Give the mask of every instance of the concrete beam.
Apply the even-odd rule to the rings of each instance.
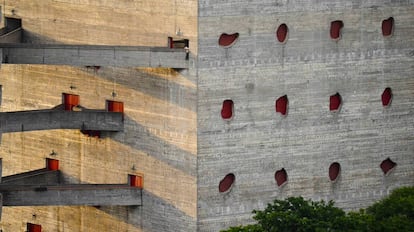
[[[35,183],[39,185],[56,185],[60,183],[60,177],[61,175],[59,170],[50,170],[46,168],[31,171],[17,174],[8,176],[2,177],[2,181],[0,185],[29,185]]]
[[[83,130],[106,131],[123,131],[123,113],[115,112],[109,112],[101,110],[71,111],[49,110],[33,110],[35,111],[4,112],[0,113],[0,133],[40,130],[61,129],[78,129]]]
[[[82,66],[105,66],[128,67],[157,67],[180,68],[188,68],[188,60],[186,60],[186,53],[185,49],[173,49],[165,47],[145,47],[123,46],[110,46],[88,45],[58,45],[28,44],[18,43],[16,44],[0,44],[2,52],[2,62],[12,64],[42,64],[59,65]]]
[[[8,185],[0,185],[0,193],[2,196],[3,206],[47,206],[58,205],[73,206],[80,205],[93,206],[97,205],[114,206],[125,206],[142,205],[142,193],[140,188],[132,187],[128,185],[110,184],[80,184],[76,185],[62,185],[46,186],[24,185],[20,186]]]

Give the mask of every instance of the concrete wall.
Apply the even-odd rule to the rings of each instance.
[[[253,222],[251,210],[262,209],[275,198],[298,195],[317,200],[334,200],[338,206],[348,210],[367,206],[386,195],[396,187],[414,184],[414,142],[413,137],[414,81],[413,76],[414,26],[414,1],[408,1],[244,1],[213,1],[199,0],[199,9],[198,144],[198,231],[216,231],[231,226]],[[241,33],[238,42],[228,49],[218,47],[218,39],[221,33]],[[344,20],[342,39],[336,42],[329,37],[330,23],[334,20]],[[234,117],[227,122],[220,117],[221,104],[225,99],[232,99],[234,103]],[[286,94],[289,100],[288,116],[283,117],[275,112],[275,99]],[[381,33],[381,21],[392,16],[396,22],[393,37],[384,38]],[[234,173],[236,181],[228,193],[219,193],[218,185],[227,173]],[[341,94],[343,101],[342,109],[336,113],[329,112],[329,97],[337,92]],[[281,44],[276,39],[275,32],[280,23],[286,23],[290,29],[287,43]],[[339,180],[334,183],[328,179],[328,168],[332,162],[340,162],[342,169]],[[396,168],[389,176],[384,176],[379,166],[388,156],[398,164]],[[381,105],[381,94],[386,87],[391,87],[393,92],[392,105],[386,109]],[[284,167],[288,175],[288,183],[282,187],[277,186],[274,178],[275,172]]]
[[[100,139],[85,136],[76,130],[58,130],[3,134],[0,149],[0,155],[3,159],[3,175],[9,175],[44,167],[44,158],[54,151],[57,155],[51,157],[60,161],[60,168],[64,174],[65,181],[73,183],[126,183],[128,174],[144,174],[143,207],[4,207],[0,226],[3,231],[24,231],[27,222],[41,224],[44,231],[194,231],[196,226],[196,80],[193,69],[179,73],[173,69],[143,68],[120,68],[102,67],[98,70],[81,67],[29,65],[3,65],[0,69],[0,84],[2,88],[2,98],[1,111],[48,109],[61,103],[61,93],[66,92],[80,95],[80,105],[89,108],[105,108],[105,99],[113,99],[112,92],[116,93],[115,100],[124,102],[125,112],[125,132],[106,134]],[[51,1],[16,0],[6,1],[5,14],[22,18],[28,42],[37,42],[145,46],[167,46],[167,36],[174,36],[176,28],[180,28],[184,38],[190,38],[190,50],[196,54],[196,1],[132,1],[128,0],[114,1]]]

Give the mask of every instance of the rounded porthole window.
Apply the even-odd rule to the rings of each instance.
[[[286,170],[283,168],[279,170],[278,169],[275,173],[275,177],[276,183],[279,187],[281,187],[287,183],[288,178]]]
[[[279,26],[276,32],[276,36],[277,40],[281,43],[285,43],[287,41],[288,35],[288,28],[286,24],[284,23],[280,25]]]
[[[387,87],[388,88],[385,88],[381,96],[382,104],[384,107],[388,107],[391,103],[392,99],[392,92],[391,88]]]
[[[237,41],[239,37],[239,33],[235,33],[231,34],[224,33],[220,35],[218,42],[219,46],[224,48],[228,48],[234,45]]]
[[[233,112],[234,104],[232,100],[228,99],[223,101],[221,112],[221,115],[224,120],[230,120],[233,116]]]
[[[341,31],[344,25],[343,22],[344,21],[338,20],[331,22],[330,31],[330,36],[333,40],[337,41],[341,39]]]
[[[233,173],[229,173],[220,181],[219,186],[219,192],[222,193],[229,192],[234,184],[235,180],[235,175]]]
[[[335,182],[338,178],[340,174],[341,168],[340,164],[337,162],[335,162],[331,164],[329,168],[329,177],[332,182]]]

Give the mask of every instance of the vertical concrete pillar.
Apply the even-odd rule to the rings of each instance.
[[[2,158],[0,158],[0,184],[2,181]],[[0,134],[0,139],[1,137],[1,132]]]

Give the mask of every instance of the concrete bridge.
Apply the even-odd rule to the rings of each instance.
[[[123,131],[123,112],[108,112],[104,110],[92,110],[74,111],[52,110],[32,110],[34,111],[0,112],[0,133],[18,132],[40,130],[63,129],[77,129],[82,130],[105,131]]]
[[[17,64],[38,64],[59,65],[82,66],[105,66],[128,67],[161,67],[181,69],[188,68],[188,54],[189,50],[186,48],[156,47],[132,46],[117,46],[95,45],[77,45],[55,44],[38,44],[22,43],[24,35],[21,20],[14,18],[5,18],[6,26],[0,30],[0,63]]]
[[[46,168],[26,172],[0,178],[0,217],[1,217],[1,206],[55,206],[59,205],[72,206],[137,206],[142,205],[142,186],[136,186],[132,183],[118,184],[69,184],[63,183],[60,171],[50,167],[46,163]],[[2,168],[2,159],[0,159],[0,177]]]

